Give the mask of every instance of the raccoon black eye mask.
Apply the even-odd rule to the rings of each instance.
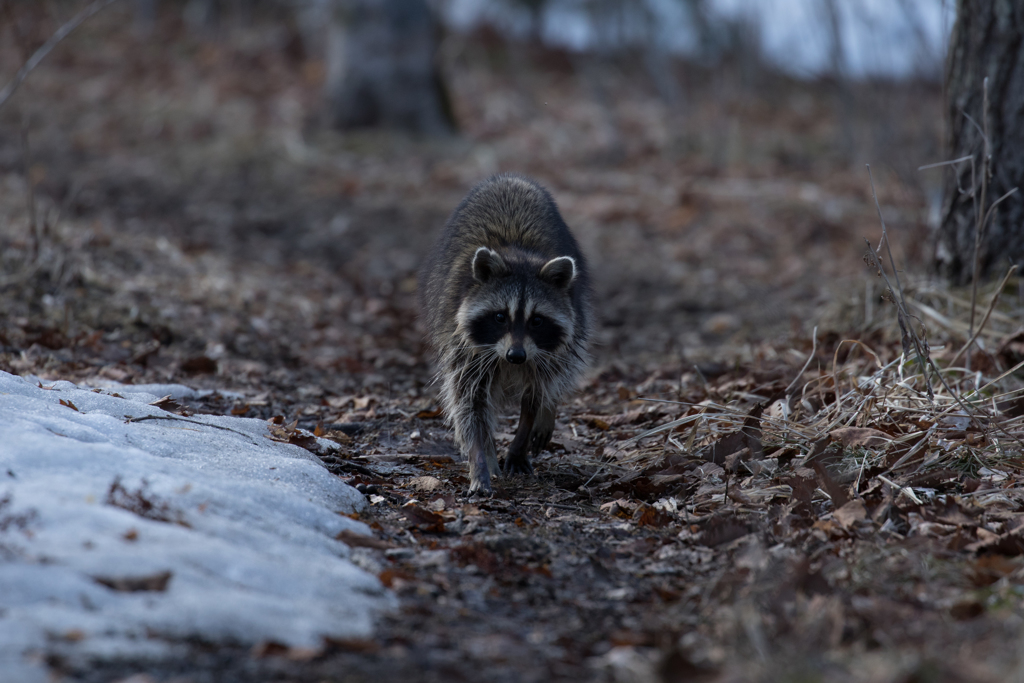
[[[440,397],[447,419],[454,429],[456,443],[469,462],[470,492],[491,493],[491,478],[500,472],[494,439],[497,411],[509,404],[520,405],[520,423],[501,467],[505,474],[532,474],[529,454],[544,450],[552,435],[558,403],[576,384],[586,365],[591,316],[589,277],[585,259],[549,193],[536,182],[519,175],[505,174],[488,179],[473,189],[451,215],[420,276],[420,299],[439,366]]]

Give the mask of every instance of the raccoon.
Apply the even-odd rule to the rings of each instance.
[[[588,363],[588,340],[592,315],[589,277],[585,259],[549,193],[535,181],[519,175],[505,174],[490,178],[474,188],[454,211],[420,276],[420,296],[431,343],[438,356],[441,402],[459,447],[469,461],[470,493],[491,493],[491,478],[499,472],[495,444],[496,410],[518,401],[521,410],[518,427],[503,463],[504,474],[533,474],[528,453],[539,453],[551,441],[558,402],[574,387]]]

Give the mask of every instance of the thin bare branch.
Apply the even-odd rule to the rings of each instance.
[[[969,155],[960,158],[946,161],[938,162],[921,166],[916,169],[919,171],[951,165],[954,165],[971,160],[973,157]]]
[[[892,256],[888,237],[887,230],[877,197],[873,181],[873,175],[870,168],[870,164],[865,164],[869,174],[869,180],[873,198],[882,229],[882,234],[890,264],[892,268],[901,300],[903,299],[903,290],[900,281],[897,268]]]
[[[1016,272],[1017,266],[1013,265],[1001,281],[992,298],[984,316],[976,331],[974,331],[965,345],[961,348],[950,362],[949,365],[953,367],[963,354],[969,350],[983,330],[1000,297],[1002,291],[1010,277]]]
[[[789,386],[786,388],[785,393],[787,397],[789,396],[809,366],[815,356],[817,348],[817,334],[818,328],[816,325],[813,330],[813,335],[812,350],[806,362]]]
[[[1014,187],[999,198],[991,205],[986,213],[984,220],[987,225],[995,208],[1002,202],[1017,193],[1019,188]]]
[[[961,110],[961,114],[974,126],[982,137],[984,142],[987,143],[987,137],[982,127],[975,120],[975,119],[965,112],[966,111]],[[987,77],[985,80],[987,84]]]
[[[0,108],[10,98],[25,79],[58,44],[84,22],[118,0],[96,0],[63,25],[41,46],[37,49],[21,67],[10,82],[0,92]]]
[[[973,337],[978,283],[980,276],[980,255],[982,239],[985,223],[985,204],[987,189],[987,184],[990,168],[990,145],[987,133],[988,109],[988,78],[983,79],[983,107],[982,111],[983,121],[983,128],[981,132],[984,142],[981,175],[981,191],[980,198],[975,205],[976,224],[973,267],[971,310],[969,327]],[[978,125],[971,119],[976,127]]]

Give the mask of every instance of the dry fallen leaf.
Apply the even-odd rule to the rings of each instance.
[[[723,437],[716,442],[706,451],[705,458],[709,461],[723,466],[728,459],[732,467],[727,469],[734,470],[740,461],[752,459],[759,460],[765,457],[761,441],[762,434],[760,424],[760,420],[763,410],[763,404],[757,404],[745,418],[743,426],[738,430]],[[734,456],[744,450],[744,455],[730,460],[730,456]]]
[[[405,516],[407,520],[424,532],[441,533],[445,531],[443,516],[420,506],[413,504],[407,504],[400,509]]]
[[[358,534],[353,531],[346,529],[338,533],[335,537],[335,539],[343,542],[350,547],[367,547],[377,549],[388,549],[396,546],[386,541],[370,536]]]
[[[181,408],[181,404],[172,398],[171,395],[166,395],[148,404],[169,412],[174,412]]]
[[[421,492],[431,492],[439,489],[443,486],[443,482],[437,478],[432,476],[422,476],[414,478],[409,481],[409,485]]]
[[[218,369],[218,365],[217,361],[204,355],[200,355],[183,360],[180,364],[181,371],[188,374],[215,374]]]
[[[892,437],[878,430],[869,428],[847,427],[832,430],[829,434],[833,441],[837,441],[846,447],[858,447],[873,448],[885,446],[891,441]]]
[[[260,659],[268,657],[282,657],[293,662],[307,662],[321,655],[323,650],[321,647],[292,647],[272,641],[264,641],[253,646],[250,651],[251,656],[256,659]]]
[[[672,517],[663,511],[656,508],[650,505],[642,504],[634,511],[631,520],[639,526],[664,527],[672,521]]]
[[[593,415],[584,415],[580,417],[589,425],[603,431],[609,430],[611,426],[608,421],[600,417]]]
[[[863,501],[859,499],[855,499],[848,502],[833,513],[833,518],[846,529],[850,529],[859,522],[865,520],[867,515],[865,506]]]
[[[269,438],[274,441],[296,445],[314,453],[319,452],[320,448],[316,436],[304,430],[297,427],[297,423],[293,422],[292,424],[285,427],[271,427]]]

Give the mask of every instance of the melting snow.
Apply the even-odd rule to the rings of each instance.
[[[298,447],[269,440],[266,423],[256,419],[199,415],[184,419],[147,404],[167,394],[186,399],[193,391],[179,385],[134,386],[98,391],[62,382],[44,386],[0,371],[0,681],[47,681],[42,656],[53,653],[72,658],[169,656],[184,639],[243,645],[271,641],[295,647],[316,647],[325,635],[343,639],[370,635],[375,613],[394,606],[394,598],[376,578],[350,563],[348,546],[333,539],[343,529],[370,535],[368,527],[342,515],[365,507],[363,496],[327,472],[315,456]]]

